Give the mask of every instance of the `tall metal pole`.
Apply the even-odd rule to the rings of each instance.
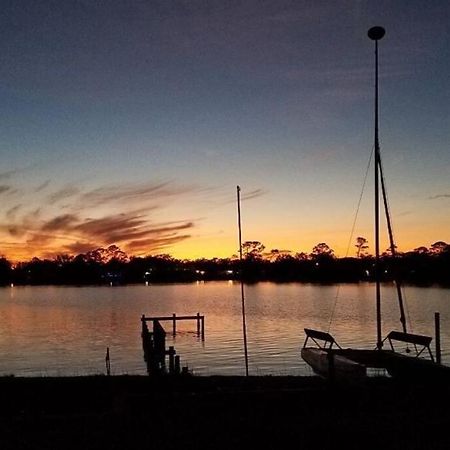
[[[249,376],[248,361],[247,336],[246,327],[245,301],[244,289],[243,272],[243,266],[242,243],[242,236],[241,217],[240,198],[240,194],[241,188],[237,185],[237,201],[238,221],[239,243],[240,272],[241,301],[242,309],[242,320],[243,334],[244,346],[245,364],[245,368],[246,376]]]
[[[381,307],[380,271],[380,259],[379,236],[379,171],[380,159],[379,136],[378,103],[378,41],[384,36],[385,32],[384,28],[376,26],[369,29],[368,34],[369,38],[375,41],[375,124],[375,134],[374,138],[375,154],[375,233],[375,267],[376,289],[376,310],[377,332],[377,349],[381,350],[382,346]]]

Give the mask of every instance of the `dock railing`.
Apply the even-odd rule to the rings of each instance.
[[[182,321],[191,320],[196,322],[196,331],[198,336],[204,341],[205,335],[205,316],[198,313],[195,315],[181,315],[177,316],[174,312],[171,316],[164,316],[148,317],[142,314],[141,321],[144,323],[150,321],[172,321],[172,333],[174,337],[177,332],[177,321]]]

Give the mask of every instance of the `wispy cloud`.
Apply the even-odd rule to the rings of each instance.
[[[429,200],[432,200],[444,198],[450,198],[450,194],[439,194],[432,196],[428,197]]]
[[[20,169],[15,169],[13,170],[12,170],[0,172],[0,180],[10,179],[12,176],[20,172],[22,170]]]
[[[8,220],[12,220],[16,217],[15,216],[21,207],[21,204],[17,204],[6,211],[5,215]]]
[[[0,172],[0,180],[4,180],[13,178],[14,176],[18,174],[29,170],[37,166],[34,164],[29,166],[14,169],[6,171]]]
[[[169,197],[175,201],[179,200],[187,195],[196,194],[205,190],[195,186],[182,186],[172,182],[161,183],[119,184],[104,186],[85,192],[80,187],[73,185],[66,186],[49,194],[44,194],[38,208],[28,210],[25,203],[14,205],[6,211],[4,223],[0,223],[0,232],[9,236],[8,241],[15,240],[21,242],[26,249],[22,253],[29,252],[30,256],[46,256],[69,252],[74,253],[84,252],[102,246],[116,244],[124,250],[133,254],[149,254],[180,242],[191,237],[190,231],[196,227],[194,220],[188,219],[165,221],[160,219],[167,207]],[[40,185],[42,191],[50,184],[46,182]],[[258,195],[258,191],[252,191],[249,195]],[[5,192],[11,188],[5,185]]]
[[[149,200],[154,201],[169,197],[183,195],[191,192],[195,192],[198,188],[194,186],[181,186],[167,181],[165,182],[157,183],[129,184],[117,184],[101,187],[87,192],[81,195],[79,200],[83,207],[95,207],[107,203],[141,203]]]
[[[36,187],[35,192],[40,192],[46,188],[50,184],[50,180],[46,180],[46,181],[42,183]]]
[[[241,200],[244,201],[260,197],[266,194],[267,193],[265,190],[261,189],[256,189],[248,192],[244,192],[242,196],[241,195]]]
[[[146,251],[149,247],[154,251],[160,251],[168,247],[187,239],[192,236],[189,234],[185,234],[183,235],[178,235],[166,236],[151,238],[143,240],[132,241],[128,244],[126,248],[128,252],[133,253],[140,254]]]
[[[257,198],[265,195],[269,192],[263,189],[259,188],[255,189],[249,191],[241,190],[241,201],[245,201]],[[217,203],[222,204],[228,204],[236,202],[236,195],[231,196],[228,192],[222,196],[218,195],[217,198],[218,198]]]
[[[0,185],[0,195],[6,193],[12,189],[11,186],[5,185]]]
[[[54,204],[61,200],[64,200],[74,196],[79,193],[79,189],[73,186],[67,186],[47,196],[49,204]]]

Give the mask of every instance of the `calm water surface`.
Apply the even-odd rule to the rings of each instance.
[[[173,339],[169,332],[167,345],[174,345],[183,365],[187,364],[197,375],[238,375],[244,373],[244,367],[241,325],[240,285],[230,282],[210,282],[193,284],[110,287],[17,287],[0,289],[0,375],[79,375],[105,373],[105,348],[110,347],[112,373],[145,374],[140,334],[140,315],[205,314],[205,341],[201,342],[195,335],[195,323],[183,322],[178,324],[179,334]],[[250,374],[295,375],[312,374],[300,357],[300,349],[304,342],[303,327],[309,327],[327,330],[335,303],[335,312],[330,331],[341,345],[373,348],[375,340],[374,303],[374,286],[370,284],[322,286],[296,283],[288,284],[260,283],[246,287],[246,299]],[[439,311],[441,315],[443,362],[450,365],[450,289],[405,287],[405,294],[413,332],[434,335],[434,312]],[[383,286],[383,335],[393,329],[400,329],[395,291],[392,286]],[[167,323],[166,330],[170,332],[171,327]]]

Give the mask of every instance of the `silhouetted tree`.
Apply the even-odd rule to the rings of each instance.
[[[439,255],[449,250],[450,246],[446,242],[442,241],[437,241],[431,245],[429,252],[433,255]]]
[[[11,268],[12,270],[11,264],[6,258],[2,257],[0,257],[0,285],[5,285],[10,283],[11,281]]]
[[[298,260],[305,261],[309,259],[310,259],[310,255],[304,252],[299,252],[295,254],[295,258]]]
[[[319,282],[355,282],[363,280],[373,280],[373,270],[374,258],[370,256],[362,258],[336,258],[332,249],[324,242],[317,244],[309,255],[303,252],[297,253],[293,256],[289,252],[276,249],[264,254],[264,246],[258,241],[246,241],[245,246],[246,256],[241,267],[240,259],[226,258],[203,258],[195,260],[178,260],[167,254],[129,258],[116,246],[111,246],[75,256],[67,255],[59,255],[53,259],[34,258],[29,261],[15,264],[14,269],[6,258],[0,257],[0,284],[70,284],[81,285],[113,283],[172,282],[188,282],[197,280],[238,279],[241,273],[244,279],[249,282],[255,282],[263,280]],[[426,285],[432,283],[449,284],[450,262],[450,245],[442,241],[437,241],[430,248],[418,247],[393,259],[388,248],[381,259],[383,279],[387,281],[399,277],[404,281]]]
[[[242,244],[243,257],[248,260],[258,260],[262,259],[263,253],[265,247],[261,242],[257,241],[247,241]]]
[[[311,257],[315,259],[324,257],[333,258],[334,256],[334,250],[329,247],[328,244],[324,243],[318,243],[313,249],[311,255]]]
[[[86,253],[85,256],[87,260],[89,260],[100,263],[107,263],[112,260],[120,261],[121,262],[125,262],[129,260],[128,256],[120,248],[115,245],[111,245],[106,248],[101,247]]]
[[[393,256],[392,248],[390,247],[389,247],[380,255],[383,257],[389,257]],[[400,254],[397,249],[398,248],[397,245],[394,245],[395,254],[398,256]]]
[[[357,237],[355,246],[357,250],[356,254],[357,258],[362,258],[360,257],[366,256],[367,252],[366,252],[369,247],[368,245],[368,241],[366,238],[362,237]]]

